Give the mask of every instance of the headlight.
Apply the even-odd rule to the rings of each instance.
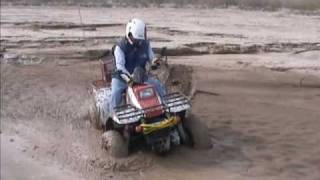
[[[140,92],[139,94],[141,99],[144,99],[149,98],[154,96],[154,92],[152,88],[148,88],[146,89],[145,89],[141,91]]]

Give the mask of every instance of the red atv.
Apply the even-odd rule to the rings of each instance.
[[[110,85],[111,79],[111,70],[112,62],[102,62],[102,70],[103,80],[93,82],[93,90],[95,105],[91,113],[92,118],[99,127],[103,127],[104,132],[102,136],[102,144],[112,156],[119,157],[125,156],[128,154],[130,147],[134,144],[137,139],[145,140],[146,144],[154,151],[157,153],[162,154],[169,151],[174,146],[182,144],[187,144],[192,145],[192,134],[193,130],[189,128],[185,125],[185,118],[186,112],[191,106],[189,101],[186,96],[178,92],[168,94],[161,98],[153,85],[142,83],[134,83],[128,87],[124,95],[125,99],[122,106],[116,108],[114,113],[110,115],[109,107],[110,103],[111,89]]]

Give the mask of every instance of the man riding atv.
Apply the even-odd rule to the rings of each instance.
[[[149,77],[146,72],[147,64],[154,64],[165,65],[155,58],[149,42],[146,37],[146,24],[141,20],[137,19],[133,19],[126,25],[126,35],[113,49],[115,69],[111,77],[106,64],[102,63],[102,80],[98,80],[93,83],[94,107],[92,106],[90,115],[92,122],[103,129],[102,140],[102,145],[113,157],[122,157],[126,156],[137,141],[143,140],[149,148],[157,153],[162,154],[168,152],[175,146],[182,144],[193,145],[206,139],[201,135],[204,130],[200,123],[192,123],[193,118],[187,118],[187,112],[191,107],[190,101],[186,96],[179,92],[173,92],[167,93],[160,81]],[[164,49],[160,55],[164,56]],[[109,83],[111,80],[111,88]]]
[[[155,58],[153,51],[147,38],[147,29],[145,24],[141,19],[134,18],[129,21],[126,26],[126,33],[125,37],[121,39],[121,41],[117,43],[114,49],[114,54],[116,70],[113,74],[112,79],[111,88],[112,86],[111,99],[111,112],[113,112],[115,107],[120,106],[122,101],[122,94],[126,89],[132,82],[132,75],[135,69],[140,69],[145,70],[147,63],[153,64],[158,63],[158,59]],[[161,98],[165,95],[165,89],[159,80],[149,77],[145,77],[144,83],[154,85]]]

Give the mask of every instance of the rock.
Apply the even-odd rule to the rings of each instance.
[[[0,47],[0,52],[1,54],[0,55],[3,56],[2,52],[3,53],[6,52],[6,48],[4,47]]]
[[[94,60],[96,60],[100,58],[105,57],[110,55],[110,51],[108,50],[92,49],[94,50],[87,50],[86,53],[85,51],[83,56],[87,59]]]
[[[18,60],[19,59],[19,55],[14,53],[5,53],[3,56],[4,60],[10,61],[14,60]]]
[[[96,31],[97,30],[96,27],[92,26],[93,27],[83,27],[82,30],[87,31]]]
[[[39,148],[39,146],[35,145],[33,148],[33,150],[35,150]]]

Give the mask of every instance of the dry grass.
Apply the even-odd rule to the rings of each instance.
[[[282,8],[296,9],[303,10],[319,10],[320,8],[320,1],[318,0],[187,0],[189,3],[198,5],[199,4],[203,6],[212,7],[221,7],[236,6],[247,9],[250,8],[255,9],[276,10]],[[182,4],[184,3],[179,3]]]
[[[238,5],[241,7],[263,8],[269,9],[274,10],[272,9],[287,8],[291,9],[308,10],[315,10],[320,9],[320,4],[319,0],[237,0],[238,2],[237,6]]]
[[[170,4],[177,8],[192,5],[199,7],[210,8],[235,6],[246,9],[253,9],[276,10],[282,8],[296,9],[301,10],[320,10],[320,4],[319,0],[116,0],[118,1],[110,0],[57,0],[53,1],[47,0],[1,0],[1,4],[24,5],[77,5],[79,4],[85,6],[120,6],[143,7],[155,6],[159,7]]]

